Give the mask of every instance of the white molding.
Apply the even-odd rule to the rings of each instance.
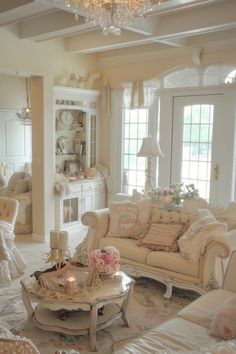
[[[99,90],[95,90],[82,88],[76,88],[65,86],[54,86],[54,96],[60,98],[60,95],[63,95],[63,98],[68,97],[68,99],[73,100],[74,96],[77,101],[79,99],[77,98],[81,95],[82,96],[80,97],[84,99],[89,98],[91,99],[100,96],[100,92]]]
[[[112,194],[120,192],[121,186],[121,172],[122,140],[122,104],[123,90],[112,90],[111,97],[111,104],[112,110],[111,114],[110,133],[111,140],[110,149],[110,173],[112,180]]]
[[[113,51],[103,54],[104,53],[99,54],[97,60],[99,63],[101,68],[113,67],[114,66],[126,65],[133,63],[140,63],[150,61],[161,62],[167,59],[171,60],[174,58],[186,58],[192,60],[192,51],[194,47],[201,45],[193,40],[187,47],[175,47],[164,49],[157,48],[156,50],[148,49],[144,46],[140,45],[136,47],[136,50],[131,53],[125,53],[125,49],[121,50],[119,54],[114,54],[117,52]],[[214,60],[217,64],[218,60],[217,57],[217,53],[224,53],[224,61],[228,63],[227,57],[227,53],[233,54],[236,48],[236,42],[234,38],[230,39],[216,40],[209,42],[203,46],[201,59],[202,63],[206,63],[206,55],[214,55]]]

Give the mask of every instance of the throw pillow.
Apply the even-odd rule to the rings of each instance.
[[[111,203],[109,207],[110,221],[108,236],[117,237],[135,238],[138,239],[139,235],[143,232],[145,227],[148,223],[150,218],[150,214],[151,206],[150,201],[146,200],[141,200],[136,203],[131,201],[115,202]]]
[[[233,297],[227,300],[217,309],[216,313],[213,318],[210,328],[210,334],[224,339],[226,340],[228,339],[232,339],[236,337],[236,296],[233,296]]]
[[[28,188],[28,184],[27,180],[23,179],[18,179],[15,186],[14,192],[16,195],[27,192]]]
[[[199,218],[193,222],[184,234],[179,238],[178,243],[181,255],[187,259],[191,261],[196,261],[201,257],[201,252],[205,247],[210,236],[222,236],[226,234],[227,230],[227,225],[223,223],[218,222],[213,215],[208,209],[200,209],[199,212]]]
[[[176,224],[152,223],[147,231],[143,234],[138,243],[139,246],[143,246],[155,251],[160,250],[158,251],[178,252],[178,247],[177,240],[180,235],[182,230],[184,226],[183,224]]]
[[[21,179],[25,177],[26,173],[24,172],[16,172],[10,177],[7,188],[9,192],[10,191],[14,192],[16,184],[18,179]]]

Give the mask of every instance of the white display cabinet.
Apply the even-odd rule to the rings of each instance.
[[[98,122],[99,118],[99,91],[56,86],[54,89],[55,113],[55,169],[57,173],[64,174],[72,182],[68,182],[70,192],[66,196],[62,196],[58,193],[55,194],[55,227],[61,229],[67,229],[73,231],[80,222],[81,215],[86,211],[98,209],[105,207],[105,183],[103,178],[79,179],[78,178],[85,168],[93,167],[99,159],[99,126]]]

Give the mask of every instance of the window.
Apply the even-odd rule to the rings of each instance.
[[[137,153],[141,146],[143,138],[148,136],[148,111],[147,107],[142,109],[123,109],[123,143],[122,166],[123,175],[122,182],[122,192],[126,194],[132,194],[133,190],[135,189],[140,192],[144,189],[145,182],[145,178],[146,160],[144,157],[137,157]]]
[[[184,69],[176,70],[167,75],[163,78],[163,82],[164,88],[168,88],[166,89],[173,88],[194,87],[195,87],[199,85],[199,74],[197,69],[193,68],[186,68]]]
[[[137,154],[142,144],[143,138],[150,136],[157,137],[158,125],[158,116],[159,98],[157,89],[151,86],[146,86],[139,83],[136,87],[135,93],[130,86],[123,91],[122,104],[122,121],[121,130],[120,173],[120,192],[131,195],[134,189],[141,193],[145,189],[146,157],[137,157]],[[153,161],[152,170],[153,168],[153,181],[156,181],[155,174],[157,165],[156,161]]]

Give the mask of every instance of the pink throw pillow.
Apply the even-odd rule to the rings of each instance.
[[[217,310],[216,314],[215,314],[211,323],[210,330],[210,334],[224,339],[226,340],[235,338],[236,336],[236,296],[233,296],[233,297],[224,302]]]

